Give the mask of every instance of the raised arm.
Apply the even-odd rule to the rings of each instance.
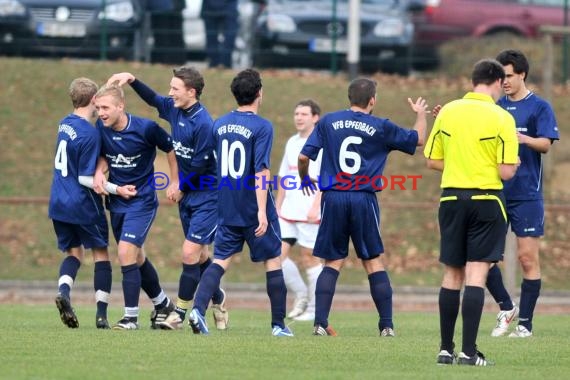
[[[425,99],[419,96],[415,102],[410,98],[408,98],[408,102],[413,111],[416,113],[416,120],[414,124],[413,129],[418,132],[418,139],[417,146],[423,146],[426,140],[427,120],[426,116],[428,112],[427,110],[428,106]]]

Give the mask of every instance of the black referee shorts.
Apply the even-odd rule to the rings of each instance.
[[[439,221],[441,237],[440,250],[440,262],[453,267],[463,267],[468,261],[481,262],[497,262],[503,260],[507,227],[506,204],[502,191],[494,190],[464,189],[453,189],[449,188],[443,190],[440,200],[439,215]]]

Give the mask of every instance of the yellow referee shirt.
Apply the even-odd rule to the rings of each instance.
[[[503,188],[497,164],[516,164],[518,160],[518,144],[515,121],[511,114],[497,105],[490,96],[481,93],[469,92],[463,98],[450,102],[442,108],[437,117],[424,150],[425,158],[444,161],[444,167],[441,184],[441,188],[490,189],[499,190]]]

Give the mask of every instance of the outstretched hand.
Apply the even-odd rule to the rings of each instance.
[[[419,96],[415,102],[410,98],[408,98],[408,102],[413,111],[417,113],[429,113],[427,103],[425,99]]]

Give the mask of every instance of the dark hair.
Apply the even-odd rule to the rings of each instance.
[[[205,85],[203,76],[201,75],[199,71],[192,67],[187,66],[183,66],[178,68],[173,69],[173,73],[174,77],[181,79],[184,83],[185,86],[188,90],[193,88],[196,92],[196,99],[200,100],[199,99]]]
[[[358,78],[351,82],[348,88],[348,96],[350,103],[350,105],[355,106],[362,108],[366,108],[371,100],[376,94],[376,82],[370,79],[364,78]]]
[[[245,69],[237,74],[232,81],[231,86],[231,91],[235,98],[238,105],[241,106],[253,104],[255,100],[259,95],[262,85],[260,74],[255,69]]]
[[[69,94],[74,108],[82,108],[88,106],[91,102],[98,90],[98,86],[95,82],[88,78],[83,77],[79,77],[72,81],[69,87]]]
[[[321,111],[320,107],[314,100],[310,99],[302,99],[304,100],[300,100],[296,105],[295,108],[302,106],[310,107],[312,116],[313,115],[319,115],[320,117]]]
[[[517,50],[504,50],[496,57],[497,61],[501,63],[503,66],[512,65],[513,71],[517,74],[525,73],[524,78],[525,82],[528,76],[529,68],[529,64],[527,59],[525,55],[521,51]]]
[[[493,59],[484,59],[477,62],[474,67],[471,78],[473,86],[476,86],[480,84],[490,85],[499,79],[502,83],[505,78],[505,72],[502,65],[497,61]]]

